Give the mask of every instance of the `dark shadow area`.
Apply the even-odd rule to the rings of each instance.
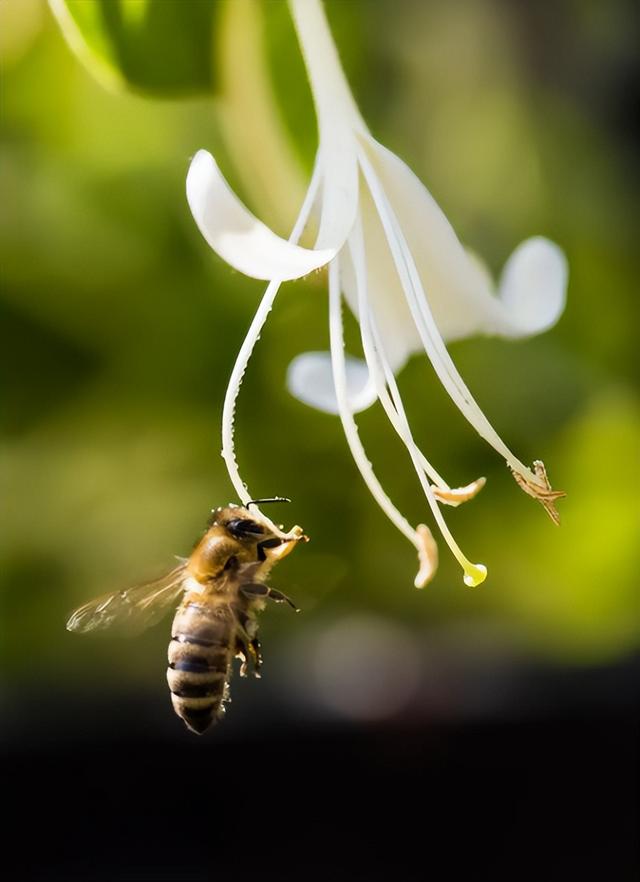
[[[44,714],[3,759],[4,803],[8,810],[7,848],[13,879],[106,882],[110,880],[267,880],[271,882],[363,880],[477,880],[483,882],[625,882],[637,878],[637,715],[625,707],[545,714],[516,720],[447,724],[410,721],[364,726],[274,717],[258,712],[253,728],[240,713],[241,726],[230,718],[203,739],[183,733],[168,716],[156,727],[157,706],[124,702],[118,706],[61,708],[50,738]],[[74,736],[74,720],[82,722],[91,714],[96,719]],[[138,720],[130,737],[128,721]],[[43,700],[41,711],[52,711]]]

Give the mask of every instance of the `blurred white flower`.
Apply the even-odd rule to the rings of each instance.
[[[552,491],[540,462],[530,471],[506,446],[477,405],[449,356],[444,342],[480,333],[516,338],[535,334],[552,327],[564,309],[568,268],[562,251],[546,238],[534,237],[520,244],[506,263],[497,290],[479,261],[466,252],[441,210],[410,168],[371,136],[360,114],[343,73],[320,0],[289,0],[311,85],[318,119],[319,143],[314,170],[304,203],[289,241],[280,238],[250,213],[232,192],[211,155],[202,149],[194,156],[187,178],[187,196],[194,218],[210,246],[233,267],[251,277],[270,281],[237,359],[226,394],[223,415],[223,453],[234,488],[244,503],[252,498],[238,472],[233,443],[235,401],[249,358],[282,282],[300,277],[328,265],[330,353],[303,353],[292,362],[288,375],[289,389],[300,401],[340,416],[354,460],[378,504],[418,551],[421,566],[415,584],[421,587],[434,575],[438,550],[426,525],[413,528],[393,505],[376,478],[358,435],[354,414],[378,400],[407,449],[438,527],[463,569],[466,585],[478,585],[486,576],[486,567],[469,562],[453,539],[440,510],[440,503],[455,505],[473,497],[485,482],[481,478],[464,488],[452,490],[415,444],[394,376],[414,352],[425,352],[448,394],[478,433],[505,459],[522,488],[541,501],[554,520],[558,520],[553,503],[562,493]],[[341,300],[343,295],[359,322],[365,360],[345,358]],[[313,249],[296,244],[314,210],[320,223]]]

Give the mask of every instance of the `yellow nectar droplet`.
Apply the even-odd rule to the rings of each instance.
[[[475,587],[484,582],[487,576],[487,568],[482,564],[477,564],[475,565],[471,565],[467,568],[465,568],[465,572],[463,578],[464,583],[469,587]]]

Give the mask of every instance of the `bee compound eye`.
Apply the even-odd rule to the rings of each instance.
[[[238,539],[254,536],[258,536],[263,534],[264,530],[262,526],[251,519],[236,518],[231,520],[226,524],[226,528],[231,535]]]

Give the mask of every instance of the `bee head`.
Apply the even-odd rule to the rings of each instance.
[[[230,504],[225,507],[221,507],[213,510],[207,522],[207,528],[222,527],[234,538],[239,540],[259,537],[265,535],[265,527],[257,513],[252,513],[247,507]]]
[[[291,501],[280,497],[251,501],[245,506],[230,505],[213,510],[208,522],[208,528],[222,527],[229,536],[239,542],[251,553],[251,557],[258,561],[267,561],[274,563],[289,553],[298,541],[307,539],[300,527],[295,527],[288,533],[284,533],[281,527],[277,527],[257,509],[252,511],[249,506],[267,502]]]
[[[225,507],[220,507],[212,510],[207,523],[207,529],[216,526],[223,526],[234,538],[243,539],[270,533],[274,536],[278,535],[284,538],[281,528],[277,528],[270,520],[262,515],[257,507],[260,504],[283,502],[290,502],[291,500],[285,497],[273,497],[248,501],[245,506],[230,504]],[[251,512],[251,506],[256,506],[255,511]]]

